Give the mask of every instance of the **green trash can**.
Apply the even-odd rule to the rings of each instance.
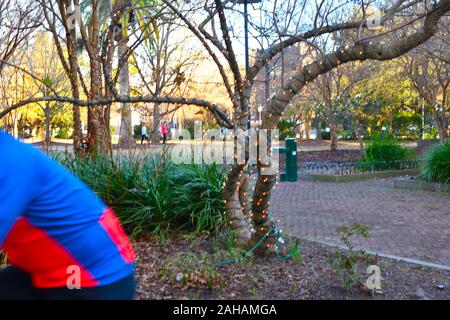
[[[285,147],[279,149],[279,152],[286,155],[285,168],[285,172],[280,172],[280,181],[296,182],[298,179],[297,173],[298,169],[297,158],[297,143],[295,138],[285,138]]]

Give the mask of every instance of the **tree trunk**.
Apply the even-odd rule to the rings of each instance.
[[[152,126],[153,133],[152,136],[152,144],[159,144],[160,142],[160,134],[159,130],[160,116],[160,107],[159,103],[154,103],[153,117]]]
[[[66,31],[67,43],[69,62],[70,73],[69,74],[69,81],[70,81],[73,98],[78,99],[80,98],[79,88],[79,84],[77,71],[78,61],[76,47],[76,33],[75,28],[71,28]],[[73,123],[73,145],[75,152],[79,152],[79,147],[81,144],[81,139],[82,131],[80,107],[74,104],[72,107]]]
[[[133,139],[132,126],[132,119],[131,108],[129,103],[121,103],[121,122],[120,129],[119,146],[125,148],[130,148],[135,144]],[[129,67],[128,61],[127,59],[121,67],[119,77],[120,94],[128,96],[130,95],[130,90]],[[118,59],[125,55],[128,49],[127,43],[124,39],[123,41],[119,42],[118,51]]]
[[[360,156],[363,157],[365,156],[365,151],[364,142],[363,137],[364,139],[364,131],[365,131],[361,125],[357,130],[357,133],[360,150]]]
[[[317,131],[316,134],[316,139],[318,142],[322,141],[321,132],[321,121],[322,120],[318,119],[316,130]]]
[[[104,112],[109,107],[101,106],[93,106],[88,108],[88,134],[91,147],[90,151],[95,156],[100,153],[103,154],[112,154],[109,127],[109,112]],[[91,99],[101,98],[102,94],[101,68],[98,61],[94,59],[90,59],[91,91]]]
[[[269,216],[269,211],[270,203],[269,203],[271,192],[276,181],[277,175],[260,175],[259,173],[254,192],[252,204],[252,220],[255,231],[252,235],[249,244],[253,247],[263,239],[264,239],[264,246],[260,246],[256,249],[256,253],[261,254],[275,252],[276,236],[274,232],[275,223],[273,221]]]
[[[250,194],[249,181],[250,180],[249,176],[243,173],[241,176],[239,188],[239,198],[241,205],[243,215],[248,224],[251,222],[251,213],[252,215],[251,208]]]
[[[448,137],[448,125],[445,120],[438,120],[437,122],[439,137],[440,142],[444,142],[447,141]]]
[[[250,238],[250,233],[249,226],[244,216],[240,193],[240,186],[242,179],[244,165],[236,165],[238,164],[232,166],[231,170],[229,171],[223,191],[228,222],[230,226],[235,233],[237,245],[242,246],[246,244]],[[242,193],[241,195],[248,203],[248,193],[245,197]]]
[[[264,104],[264,110],[267,110],[269,102],[270,102],[270,70],[268,65],[267,64],[264,68],[264,73],[265,77],[264,82],[264,95],[265,99]],[[263,119],[259,119],[260,121]]]
[[[50,126],[51,124],[49,103],[47,101],[45,108],[44,107],[45,121],[45,143],[47,151],[49,150],[50,142],[51,144],[51,130]]]
[[[337,133],[337,125],[336,123],[332,123],[330,126],[331,133],[331,137],[330,150],[333,151],[337,151],[338,134]]]
[[[310,140],[310,136],[311,124],[311,120],[309,119],[307,119],[305,123],[305,138],[306,140]]]

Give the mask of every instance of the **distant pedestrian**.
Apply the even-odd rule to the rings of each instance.
[[[166,144],[168,131],[167,126],[165,121],[164,120],[161,126],[161,133],[163,137],[163,144]]]
[[[148,135],[147,133],[147,129],[145,125],[143,123],[141,130],[141,145],[143,144],[144,140],[147,140],[147,144],[149,141]]]

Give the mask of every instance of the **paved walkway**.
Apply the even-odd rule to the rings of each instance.
[[[275,218],[280,220],[280,228],[286,231],[304,238],[336,244],[342,244],[335,230],[337,226],[346,225],[356,222],[371,226],[371,235],[369,239],[354,243],[358,246],[378,252],[408,258],[450,266],[450,194],[421,191],[412,191],[393,188],[393,179],[380,179],[346,183],[336,183],[300,181],[296,183],[279,183],[274,192],[271,202]]]

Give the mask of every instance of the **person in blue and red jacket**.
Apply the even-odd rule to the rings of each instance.
[[[134,253],[130,242],[114,213],[86,186],[66,169],[32,146],[19,142],[0,129],[0,247],[6,254],[9,265],[0,271],[0,299],[133,299],[135,286],[134,277]]]

